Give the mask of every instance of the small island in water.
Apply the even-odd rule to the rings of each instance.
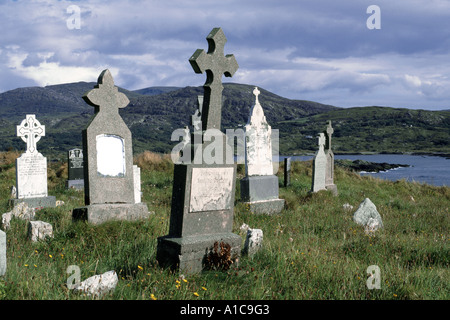
[[[346,169],[357,172],[380,172],[398,168],[401,167],[408,167],[411,165],[403,164],[391,164],[383,162],[384,163],[379,163],[362,160],[357,159],[359,160],[338,159],[340,160],[335,160],[335,164]]]

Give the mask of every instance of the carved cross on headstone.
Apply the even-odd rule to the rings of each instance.
[[[253,94],[254,94],[256,99],[255,100],[255,104],[259,104],[258,95],[259,97],[260,92],[258,88],[259,87],[255,87],[254,91],[253,89]]]
[[[222,84],[222,75],[228,77],[232,77],[239,67],[236,60],[232,54],[224,55],[224,47],[227,40],[221,28],[214,28],[207,37],[208,45],[208,50],[207,54],[203,49],[197,49],[189,60],[190,63],[196,73],[202,73],[206,71],[207,77],[204,87],[205,94],[202,112],[202,129],[205,130],[214,128],[220,130],[221,122],[222,98],[223,85]]]
[[[129,102],[129,100],[125,94],[118,91],[118,88],[114,85],[114,81],[110,71],[106,68],[100,75],[98,79],[98,84],[91,90],[84,94],[83,99],[89,104],[95,107],[95,113],[101,112],[114,113],[118,113],[118,108],[123,108],[127,106]]]
[[[40,124],[40,123],[35,117],[35,115],[26,115],[26,117],[17,128],[17,136],[22,138],[21,139],[27,143],[27,148],[26,153],[33,153],[37,151],[36,144],[42,136],[45,136],[45,126]]]
[[[331,141],[332,135],[334,131],[334,130],[331,125],[331,121],[330,119],[326,130],[327,136],[327,146],[328,150],[331,150]]]

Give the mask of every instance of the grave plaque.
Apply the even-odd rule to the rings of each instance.
[[[84,166],[83,153],[82,149],[76,148],[68,151],[68,177],[67,186],[68,188],[83,189],[84,187]]]
[[[209,45],[208,53],[199,48],[189,60],[196,73],[207,72],[207,80],[204,86],[204,96],[198,98],[199,109],[191,122],[194,127],[193,137],[185,148],[192,150],[189,161],[175,165],[169,235],[158,238],[157,259],[160,265],[165,265],[184,273],[196,273],[203,270],[208,253],[213,249],[215,243],[225,242],[231,246],[231,259],[235,260],[240,256],[241,238],[231,232],[233,224],[236,164],[226,162],[227,139],[224,133],[220,131],[221,123],[222,97],[222,75],[231,77],[238,68],[237,63],[233,55],[224,55],[225,37],[221,28],[214,28],[207,37]],[[214,149],[215,157],[205,157],[205,154]],[[215,139],[209,139],[213,134]]]
[[[134,174],[137,170],[133,169],[132,142],[131,132],[119,114],[119,109],[127,106],[129,101],[125,94],[121,93],[115,85],[110,70],[104,70],[99,76],[97,85],[83,96],[84,100],[95,108],[95,114],[83,133],[84,177],[85,207],[73,209],[73,218],[86,220],[91,223],[98,224],[111,220],[137,220],[149,216],[147,205],[136,198],[135,186],[136,180]]]
[[[34,115],[26,115],[26,117],[17,128],[17,136],[21,138],[27,145],[26,152],[16,159],[16,198],[11,200],[13,206],[21,202],[25,202],[31,207],[52,207],[56,206],[56,200],[54,196],[48,196],[47,183],[47,158],[37,151],[36,143],[45,135],[45,126],[41,125]]]

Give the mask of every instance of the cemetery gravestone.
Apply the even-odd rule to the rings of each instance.
[[[334,183],[334,154],[331,147],[331,141],[332,135],[334,131],[331,125],[331,121],[329,121],[325,134],[326,134],[326,157],[327,161],[325,175],[325,188],[328,190],[332,191],[333,194],[336,195],[338,194],[337,186]]]
[[[325,140],[324,133],[320,133],[318,140],[319,149],[316,153],[315,157],[313,161],[312,187],[311,192],[317,192],[321,190],[326,190],[325,186],[326,174],[326,170],[327,160],[326,155],[324,151]]]
[[[284,159],[284,187],[286,187],[290,185],[290,180],[291,162],[291,158],[289,157]]]
[[[83,150],[76,148],[68,151],[68,175],[67,188],[84,189],[84,171]]]
[[[17,128],[17,136],[21,138],[27,145],[26,152],[16,159],[16,197],[10,201],[13,206],[24,201],[31,207],[55,207],[56,201],[55,196],[48,196],[47,183],[47,158],[37,151],[37,143],[45,133],[45,126],[41,125],[34,115],[26,115],[26,117]]]
[[[84,100],[95,108],[95,113],[87,127],[83,132],[84,177],[85,207],[73,209],[73,218],[86,220],[93,224],[99,224],[111,220],[137,220],[146,217],[150,214],[145,203],[136,203],[135,188],[135,177],[133,168],[132,145],[132,137],[129,129],[119,114],[119,108],[125,108],[129,102],[125,94],[121,93],[115,85],[110,70],[104,70],[99,76],[97,85],[83,96]]]
[[[233,223],[236,168],[236,163],[226,163],[226,135],[220,131],[223,87],[221,79],[223,73],[230,78],[239,67],[233,55],[224,56],[224,47],[226,39],[222,29],[214,28],[207,37],[209,48],[207,53],[203,50],[197,50],[189,60],[196,73],[207,72],[207,80],[204,86],[204,93],[203,103],[199,99],[199,113],[201,113],[201,132],[194,132],[190,145],[185,146],[193,151],[189,163],[175,163],[169,235],[158,238],[157,259],[160,265],[165,265],[184,273],[196,273],[203,270],[208,254],[213,248],[215,243],[227,243],[231,249],[231,259],[236,260],[239,256],[242,239],[231,232]],[[211,163],[208,158],[202,157],[213,142],[206,137],[213,131],[216,140],[223,141],[215,149],[215,153],[220,155]]]
[[[267,122],[262,108],[258,99],[259,91],[256,87],[253,92],[255,96],[255,103],[251,110],[250,116],[248,122],[245,127],[245,158],[246,176],[240,181],[241,200],[247,204],[250,211],[254,213],[265,213],[269,214],[278,213],[283,209],[285,200],[278,198],[279,192],[278,177],[273,174],[272,154],[271,127]]]
[[[6,258],[7,258],[6,255],[6,233],[0,230],[0,276],[4,276],[6,272],[7,263]]]

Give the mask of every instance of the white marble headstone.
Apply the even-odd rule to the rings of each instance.
[[[247,176],[273,175],[272,154],[271,127],[267,122],[262,108],[258,99],[260,92],[256,86],[253,92],[255,96],[255,103],[251,110],[251,113],[248,122],[245,127],[245,133],[246,137],[245,144],[246,155],[245,159],[246,171]]]
[[[27,146],[26,152],[16,159],[16,179],[17,199],[27,198],[44,197],[48,196],[47,185],[47,158],[37,151],[36,144],[42,136],[45,136],[45,126],[41,125],[34,115],[26,115],[26,117],[17,128],[17,136],[21,137],[24,142],[26,142]]]
[[[320,133],[318,141],[319,149],[314,158],[313,175],[312,192],[316,192],[320,190],[325,190],[326,171],[327,163],[327,158],[324,149],[325,141],[325,137],[323,133]]]

